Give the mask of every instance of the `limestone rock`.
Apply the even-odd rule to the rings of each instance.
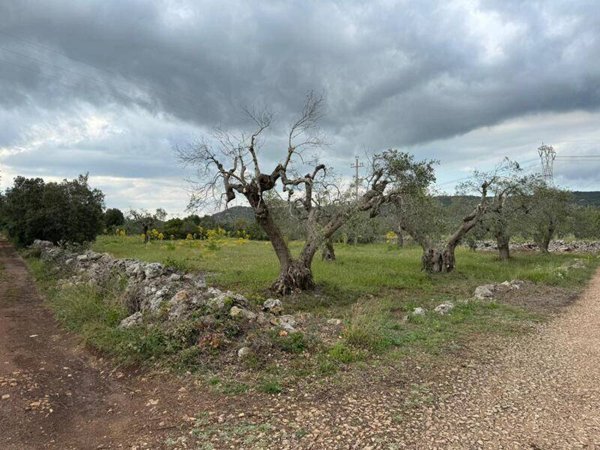
[[[427,311],[423,308],[421,307],[417,307],[412,311],[412,315],[415,316],[424,316],[426,312]]]
[[[275,315],[281,315],[283,312],[283,307],[282,302],[278,299],[267,299],[263,304],[263,311],[269,312]]]
[[[125,329],[130,328],[134,326],[140,325],[142,323],[143,319],[142,313],[138,311],[138,312],[135,313],[125,318],[120,322],[119,327]]]
[[[446,302],[437,306],[434,310],[437,313],[443,315],[450,313],[450,311],[454,308],[454,304],[450,302]]]
[[[293,333],[297,332],[296,327],[295,329],[296,323],[296,319],[291,315],[283,315],[277,319],[277,325],[281,327],[281,328],[289,333]]]
[[[486,284],[488,285],[483,285],[479,286],[475,289],[474,296],[476,299],[483,300],[490,299],[494,297],[495,285],[493,284]]]
[[[230,314],[231,317],[236,318],[242,318],[248,320],[252,320],[256,319],[257,315],[253,312],[243,308],[241,308],[237,306],[233,306],[230,310],[229,314]]]
[[[161,275],[163,271],[163,267],[162,264],[158,263],[150,263],[148,264],[147,264],[144,270],[145,278],[150,279],[155,278]]]
[[[251,354],[251,349],[248,347],[242,347],[238,350],[237,355],[239,359],[243,359],[247,357]]]

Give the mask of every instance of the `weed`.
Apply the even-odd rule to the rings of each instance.
[[[328,354],[333,360],[343,363],[347,364],[355,361],[359,359],[361,355],[355,350],[341,342],[337,342],[329,349]]]
[[[304,334],[300,332],[293,333],[281,335],[275,331],[273,333],[273,341],[276,347],[288,353],[301,353],[308,348],[308,344]]]
[[[270,394],[276,394],[280,393],[284,390],[283,389],[281,385],[277,380],[271,379],[265,379],[260,383],[258,387],[260,391]]]

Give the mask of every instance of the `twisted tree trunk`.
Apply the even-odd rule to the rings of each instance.
[[[335,250],[334,247],[332,239],[327,239],[325,242],[322,253],[322,260],[330,262],[336,260]]]

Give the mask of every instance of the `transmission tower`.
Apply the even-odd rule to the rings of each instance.
[[[556,157],[556,152],[552,146],[547,145],[543,144],[538,148],[538,153],[540,157],[542,168],[542,173],[543,177],[547,184],[553,184],[553,164]]]
[[[359,176],[359,168],[365,167],[363,163],[359,163],[359,159],[357,155],[355,158],[355,163],[350,166],[356,170],[355,177],[355,197],[356,201],[358,201],[359,193],[359,184],[361,180]]]

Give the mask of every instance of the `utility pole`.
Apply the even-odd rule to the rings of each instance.
[[[355,164],[351,164],[351,168],[355,168],[356,172],[355,173],[355,197],[357,202],[358,202],[359,194],[359,184],[360,180],[359,175],[359,168],[364,167],[364,163],[359,163],[359,159],[357,155],[355,158]]]
[[[538,149],[538,153],[540,157],[541,161],[542,169],[542,174],[544,179],[548,185],[553,185],[553,163],[556,157],[556,152],[552,146],[545,145],[542,141],[542,145]]]

